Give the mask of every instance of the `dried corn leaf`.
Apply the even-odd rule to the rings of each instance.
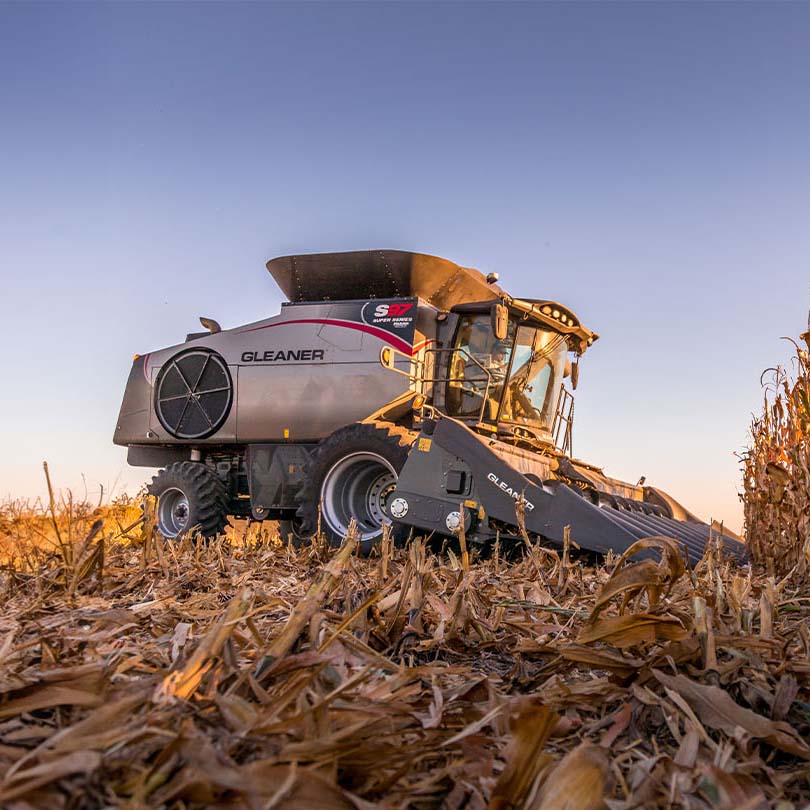
[[[522,801],[538,775],[552,761],[549,756],[542,753],[545,744],[558,722],[560,718],[545,706],[534,702],[526,702],[512,722],[510,728],[511,738],[504,753],[504,758],[507,764],[494,787],[488,810],[502,810],[516,805]]]
[[[602,617],[584,628],[577,637],[577,641],[583,644],[599,641],[608,643],[620,648],[652,644],[657,638],[676,641],[687,637],[688,632],[676,618],[665,616],[637,613],[606,617]]]
[[[89,774],[98,768],[102,761],[101,756],[96,752],[82,751],[72,753],[56,759],[52,759],[45,763],[16,771],[6,776],[0,784],[0,802],[9,802],[13,799],[18,799],[32,793],[43,786],[61,779],[66,776],[77,774]]]
[[[602,810],[605,806],[608,783],[609,765],[607,756],[604,750],[588,743],[584,743],[570,752],[558,762],[542,781],[536,793],[525,806],[525,810]]]
[[[653,670],[656,679],[666,687],[681,696],[692,708],[703,724],[732,735],[740,729],[782,750],[804,759],[810,759],[810,746],[794,728],[787,723],[771,720],[737,704],[726,691],[718,687],[700,684],[683,675],[671,676],[657,670]]]

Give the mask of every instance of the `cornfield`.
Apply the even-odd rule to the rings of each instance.
[[[804,578],[810,570],[810,408],[810,330],[799,338],[805,346],[795,343],[795,375],[780,367],[770,370],[762,415],[753,419],[751,426],[751,444],[744,458],[744,508],[748,549],[754,562],[781,576],[794,575]]]
[[[385,536],[378,555],[360,558],[353,528],[337,551],[317,536],[300,549],[269,529],[252,526],[209,542],[166,542],[156,533],[149,508],[143,521],[136,500],[98,508],[68,500],[43,506],[9,503],[0,512],[0,807],[8,810],[102,808],[230,809],[239,810],[446,808],[450,810],[621,810],[665,808],[737,810],[799,810],[810,807],[810,601],[807,595],[808,403],[807,355],[802,349],[795,381],[780,373],[744,459],[745,512],[752,565],[739,566],[713,544],[693,570],[672,539],[641,540],[622,557],[580,558],[572,542],[559,552],[524,539],[519,548],[496,547],[482,556],[459,541],[431,550],[420,537],[399,549]],[[660,560],[635,558],[639,550],[657,549]]]

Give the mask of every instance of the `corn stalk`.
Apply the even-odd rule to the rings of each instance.
[[[743,457],[743,494],[746,538],[752,561],[770,573],[780,576],[794,575],[803,578],[810,572],[810,446],[807,441],[810,430],[810,330],[801,336],[801,343],[795,343],[795,376],[780,366],[770,370],[770,381],[765,386],[762,414],[751,421],[750,444]]]

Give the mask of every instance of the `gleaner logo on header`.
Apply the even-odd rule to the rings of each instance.
[[[535,507],[533,503],[525,499],[523,493],[514,488],[493,473],[489,473],[486,477],[492,483],[509,496],[517,500],[523,499],[526,511],[532,511]]]

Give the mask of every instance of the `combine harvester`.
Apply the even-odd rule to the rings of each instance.
[[[163,468],[148,488],[157,498],[158,529],[169,539],[194,528],[206,537],[222,531],[229,517],[280,520],[282,533],[307,538],[320,527],[335,544],[343,538],[352,517],[357,519],[363,550],[369,551],[390,522],[396,535],[457,533],[463,525],[468,541],[481,544],[519,538],[518,500],[529,535],[556,544],[563,543],[565,526],[581,549],[622,552],[640,538],[663,534],[682,542],[693,562],[700,558],[713,530],[663,491],[610,478],[599,468],[571,457],[573,398],[563,381],[576,388],[579,358],[597,338],[569,309],[553,301],[511,298],[490,276],[434,256],[398,251],[367,251],[281,257],[266,266],[289,300],[275,317],[225,331],[210,319],[200,318],[207,331],[188,335],[185,343],[134,358],[115,432],[114,443],[127,446],[130,465]],[[724,537],[727,547],[739,551],[743,546]]]

